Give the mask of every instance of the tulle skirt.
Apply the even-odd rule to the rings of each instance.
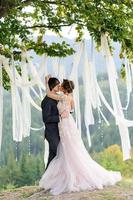
[[[93,160],[88,153],[85,147],[77,129],[75,122],[72,116],[70,114],[69,118],[61,119],[63,120],[59,123],[60,141],[58,146],[57,153],[56,157],[52,160],[47,169],[43,175],[39,183],[40,187],[46,190],[50,190],[51,194],[56,195],[66,192],[71,192],[87,190],[103,189],[104,186],[114,185],[117,182],[121,180],[121,176],[120,172],[108,171]]]

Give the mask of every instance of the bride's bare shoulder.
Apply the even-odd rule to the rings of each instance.
[[[71,101],[73,99],[73,95],[71,94],[69,94],[68,97]]]

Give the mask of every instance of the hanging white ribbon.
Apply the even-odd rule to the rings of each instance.
[[[40,64],[40,68],[37,71],[39,75],[40,78],[43,76],[43,78],[44,78],[44,76],[46,76],[49,73],[47,72],[48,57],[45,54],[42,56],[41,64]],[[43,80],[44,80],[44,79]]]
[[[2,138],[3,124],[3,85],[2,70],[2,63],[0,59],[0,152],[1,152]]]
[[[45,138],[44,145],[44,150],[45,148],[44,153],[44,158],[45,168],[48,161],[49,151],[49,145],[46,139]]]
[[[60,58],[56,57],[53,57],[52,60],[52,64],[53,76],[57,77],[59,72],[59,68]]]
[[[79,93],[79,89],[78,74],[78,68],[82,52],[83,45],[82,42],[80,43],[78,43],[76,47],[76,51],[77,50],[75,54],[74,53],[73,63],[72,70],[69,78],[74,81],[75,87],[73,94],[75,105],[75,111],[76,123],[79,130],[80,136],[81,134],[81,117],[80,108]]]
[[[60,63],[59,68],[59,70],[58,77],[61,82],[64,81],[62,80],[66,78],[65,69],[65,65],[64,65]]]
[[[36,97],[41,101],[42,100],[42,96],[41,98],[38,93],[36,91],[31,85],[30,88]]]
[[[95,47],[94,43],[95,45],[93,38],[91,38],[91,62],[89,63],[90,69],[90,89],[91,95],[90,97],[91,103],[94,109],[96,109],[97,108],[99,120],[99,123],[101,123],[101,116],[107,125],[108,126],[109,126],[109,122],[106,118],[102,111],[101,110],[101,103],[100,96],[98,90],[98,86],[97,77],[96,70],[95,59],[95,55],[94,50],[95,52]]]
[[[35,131],[39,131],[46,128],[45,127],[43,124],[42,127],[38,128],[36,128],[30,127],[31,130]]]
[[[130,63],[129,61],[129,65],[131,70],[131,75],[133,81],[133,63]]]
[[[19,88],[30,86],[30,88],[32,84],[30,83],[31,84],[26,83],[28,84],[22,83],[22,79],[17,70],[14,70],[15,72],[14,71],[15,75],[15,79],[14,81],[13,73],[10,68],[6,58],[5,57],[4,63],[4,67],[6,71],[9,76],[12,83],[13,84],[14,84],[19,87],[21,87]],[[37,110],[41,111],[41,107],[37,105],[33,99],[32,98],[26,90],[25,93],[30,102]]]
[[[13,61],[11,65],[10,65],[13,76],[14,76],[13,83],[11,81],[11,90],[12,106],[12,122],[13,136],[13,140],[17,142],[18,142],[22,141],[23,135],[23,124],[22,109],[22,105],[19,92],[17,87],[15,83],[16,78],[15,77],[15,67]]]
[[[109,48],[106,36],[104,35],[102,35],[101,40],[101,46],[105,56],[106,60],[106,62],[108,74],[110,88],[112,100],[112,102],[115,114],[120,117],[124,119],[124,115],[123,113],[120,99],[117,85],[116,80],[118,76],[117,75],[117,74],[114,61],[109,49]],[[119,128],[121,139],[122,148],[123,154],[123,159],[126,160],[130,158],[131,158],[130,153],[131,147],[130,142],[128,129],[126,124],[118,120],[118,117],[116,121],[116,122]]]
[[[91,100],[91,92],[92,94],[91,87],[91,73],[88,57],[86,45],[85,40],[83,43],[83,50],[82,54],[83,64],[83,74],[82,72],[83,80],[84,91],[85,99],[84,116],[85,125],[86,129],[86,132],[88,140],[89,146],[91,146],[91,140],[89,128],[89,125],[94,124],[94,118],[92,109]]]
[[[33,85],[38,84],[44,91],[46,89],[43,82],[42,81],[39,75],[35,66],[34,66],[30,57],[27,53],[26,56],[26,58],[28,62],[29,69],[31,73],[30,76],[31,74],[31,82],[30,80],[31,84],[35,84]]]
[[[45,76],[48,75],[47,68],[47,64],[48,58],[45,54],[41,57],[41,61],[40,66],[37,70],[39,77],[43,79],[42,80],[44,83],[45,85]],[[30,87],[33,92],[34,93],[37,98],[38,96],[38,98],[41,102],[43,98],[43,89],[39,86],[38,85],[39,91],[40,94],[39,95],[33,87],[32,85],[31,87]]]
[[[26,137],[30,135],[31,119],[31,110],[30,101],[28,97],[27,99],[27,94],[28,92],[30,96],[30,88],[28,86],[24,87],[22,86],[21,90],[22,94],[22,104],[23,110],[22,108],[23,124],[23,136]],[[23,83],[29,82],[28,81],[29,77],[28,74],[27,65],[25,55],[24,53],[24,56],[22,51],[22,58],[20,66],[21,66],[21,78]]]
[[[129,105],[131,92],[132,92],[132,84],[131,71],[129,62],[126,57],[125,55],[125,68],[126,78],[126,82],[127,96],[127,103],[125,107],[122,109],[126,110],[127,110],[127,109]]]
[[[94,109],[98,108],[97,109],[99,110],[101,105],[100,99],[98,94],[97,87],[97,78],[95,65],[95,61],[94,46],[94,42],[92,37],[91,39],[91,55],[90,70],[90,79],[91,95],[91,102]]]
[[[20,87],[23,86],[35,86],[37,84],[44,90],[45,90],[44,83],[45,82],[42,82],[41,78],[44,74],[44,70],[46,67],[47,62],[47,58],[45,56],[44,59],[44,63],[40,65],[40,67],[38,71],[37,70],[35,66],[34,66],[30,57],[30,55],[29,57],[25,51],[25,53],[23,52],[24,57],[25,57],[28,62],[28,73],[31,80],[27,80],[26,82],[23,82],[20,75],[18,73],[16,69],[15,68],[16,78],[16,82],[15,84]],[[13,77],[12,73],[11,71],[9,67],[8,69],[8,65],[6,69],[8,74],[12,81]],[[5,57],[4,63],[8,61],[7,60]],[[6,64],[5,65],[6,67]]]

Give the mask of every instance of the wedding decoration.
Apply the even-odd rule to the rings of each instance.
[[[3,93],[2,78],[2,61],[0,58],[0,152],[1,150],[2,139],[2,135],[3,121]]]
[[[121,140],[121,145],[123,153],[123,160],[126,160],[130,158],[130,152],[131,148],[128,127],[133,126],[133,121],[126,119],[124,115],[123,110],[128,108],[130,97],[132,90],[133,68],[131,64],[127,58],[125,61],[127,93],[127,106],[122,106],[120,98],[117,83],[116,81],[118,77],[114,61],[109,47],[108,42],[106,35],[101,35],[101,47],[106,64],[111,95],[112,103],[113,107],[111,107],[105,98],[102,92],[98,83],[97,78],[95,64],[94,43],[92,39],[91,55],[89,60],[86,42],[84,41],[76,43],[74,47],[75,51],[73,58],[71,71],[69,75],[67,75],[66,71],[65,61],[58,57],[54,58],[49,58],[44,55],[41,58],[41,62],[37,65],[33,62],[33,58],[30,57],[30,53],[25,51],[21,52],[21,62],[15,61],[13,57],[9,59],[0,54],[0,148],[1,150],[2,136],[3,112],[3,97],[2,74],[2,69],[5,69],[10,79],[11,88],[12,108],[12,130],[13,140],[17,142],[21,142],[24,137],[30,136],[30,130],[39,131],[45,129],[44,124],[41,128],[31,127],[31,105],[37,110],[41,112],[41,102],[46,92],[44,81],[44,77],[49,74],[48,61],[51,59],[53,63],[51,64],[53,73],[52,75],[57,77],[62,81],[64,77],[73,80],[75,85],[75,89],[73,95],[75,103],[75,118],[77,126],[79,130],[79,134],[81,135],[81,122],[80,99],[79,91],[80,87],[79,80],[79,66],[82,65],[82,77],[84,93],[84,121],[86,129],[86,134],[88,141],[89,146],[91,146],[91,137],[89,127],[89,125],[93,125],[95,121],[93,114],[93,109],[97,109],[99,115],[106,123],[109,127],[109,122],[104,115],[101,108],[104,105],[110,112],[114,116],[116,121],[116,125],[118,126]],[[45,153],[44,162],[47,163],[48,151],[48,144],[45,140]],[[21,75],[17,70],[15,65],[19,65],[21,71]],[[33,99],[33,93],[37,100]]]

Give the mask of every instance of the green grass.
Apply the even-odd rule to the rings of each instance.
[[[126,188],[133,188],[133,179],[125,178],[123,178],[123,180],[117,184],[118,186]]]
[[[38,200],[52,200],[51,197],[43,197]]]
[[[118,200],[118,198],[114,196],[115,195],[111,193],[113,192],[108,193],[110,192],[106,193],[106,192],[102,194],[101,200],[103,199],[104,200]]]

